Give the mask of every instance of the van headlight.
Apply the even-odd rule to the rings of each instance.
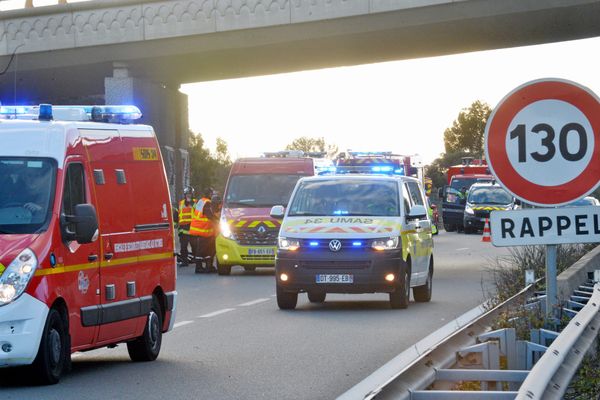
[[[0,306],[5,305],[17,299],[25,290],[38,265],[37,259],[33,251],[27,248],[20,253],[8,266],[0,278]]]
[[[377,239],[372,241],[371,247],[375,250],[379,251],[395,249],[399,246],[400,242],[399,237],[390,237],[392,238],[382,239]]]
[[[235,237],[231,229],[231,227],[229,223],[226,219],[221,219],[220,222],[220,227],[219,225],[221,235],[226,238],[234,240],[236,238]]]
[[[299,249],[300,245],[300,241],[297,239],[292,239],[283,237],[279,237],[278,240],[278,247],[280,250],[295,251]]]
[[[471,205],[467,204],[465,208],[465,213],[472,215],[474,214],[474,210],[472,209]]]

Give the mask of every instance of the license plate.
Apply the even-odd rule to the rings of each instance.
[[[252,248],[248,249],[248,255],[274,255],[275,253],[273,248]]]
[[[316,274],[316,283],[327,284],[334,284],[338,283],[343,284],[353,283],[353,274]]]

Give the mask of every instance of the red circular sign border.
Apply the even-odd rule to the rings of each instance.
[[[558,79],[543,79],[529,82],[515,89],[502,100],[491,115],[485,131],[486,155],[491,171],[504,187],[517,197],[529,203],[546,206],[566,204],[593,191],[600,182],[600,101],[589,89],[570,81]],[[553,186],[542,186],[531,182],[520,176],[510,163],[506,150],[506,133],[511,122],[516,114],[531,103],[548,99],[554,99],[564,101],[579,109],[588,119],[594,131],[594,147],[591,160],[585,170],[578,176],[572,180],[561,185]],[[491,149],[500,149],[500,152],[489,151]],[[593,184],[586,183],[595,179]],[[598,112],[585,112],[594,110]]]

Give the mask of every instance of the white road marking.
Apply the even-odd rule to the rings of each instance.
[[[174,324],[173,328],[175,329],[179,327],[187,325],[192,323],[195,321],[187,320],[185,321],[181,321]]]
[[[237,306],[244,307],[255,305],[264,302],[271,300],[268,298],[263,298],[255,300],[240,304]]]
[[[198,316],[198,318],[208,318],[223,314],[235,310],[234,308],[227,308],[225,309],[219,310],[214,312]]]
[[[456,251],[460,251],[467,250],[470,248],[458,248],[460,249],[456,249]]]

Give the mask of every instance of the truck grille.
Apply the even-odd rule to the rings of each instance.
[[[267,228],[263,233],[259,232],[257,228],[241,228],[235,232],[236,238],[237,243],[241,245],[248,246],[276,246],[279,229],[277,228]]]

